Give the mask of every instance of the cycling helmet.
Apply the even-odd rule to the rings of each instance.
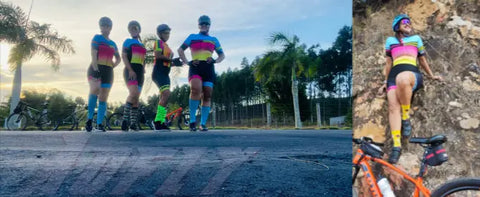
[[[205,23],[211,24],[210,18],[206,15],[201,15],[203,16],[200,16],[198,20],[198,24]]]
[[[162,25],[158,25],[156,31],[157,29],[157,33],[160,33],[167,30],[171,30],[171,28],[166,24],[160,24]]]
[[[397,32],[399,27],[398,25],[401,20],[404,19],[409,19],[410,21],[410,17],[408,15],[404,14],[399,14],[401,15],[397,15],[394,19],[392,23],[392,28],[394,32]]]
[[[103,16],[105,17],[100,18],[99,23],[100,26],[109,26],[111,27],[112,25],[112,21],[109,17]]]
[[[140,22],[138,22],[134,20],[133,20],[129,22],[128,24],[128,28],[129,30],[132,26],[136,26],[140,29],[138,30],[141,31],[141,27],[139,23]]]

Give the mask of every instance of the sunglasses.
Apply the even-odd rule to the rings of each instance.
[[[403,24],[411,24],[411,21],[408,19],[404,19],[400,22]]]
[[[201,23],[199,25],[203,26],[201,25],[207,25],[207,26],[211,24],[204,22]]]

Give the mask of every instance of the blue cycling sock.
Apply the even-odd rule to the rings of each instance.
[[[104,101],[100,101],[99,104],[97,116],[97,124],[102,124],[105,114],[107,106],[106,102]]]
[[[207,120],[209,115],[210,109],[210,107],[208,106],[202,106],[201,111],[201,125],[206,125]]]
[[[94,119],[93,118],[97,102],[97,95],[91,94],[89,95],[88,104],[88,120]]]
[[[195,118],[196,112],[196,111],[200,103],[200,100],[195,100],[189,99],[190,115],[190,123],[192,123],[196,122],[196,116]]]

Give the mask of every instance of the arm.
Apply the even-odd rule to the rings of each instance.
[[[131,79],[135,80],[136,78],[136,73],[134,72],[128,59],[128,56],[126,52],[124,52],[126,51],[122,52],[122,58],[125,65],[125,67],[128,71],[129,74],[128,75],[129,79]]]
[[[225,58],[225,54],[223,53],[219,55],[218,56],[218,57],[215,61],[215,63],[219,63],[223,61]]]
[[[97,56],[98,50],[97,50],[94,48],[92,48],[91,51],[91,56],[92,60],[91,65],[94,71],[98,71],[98,67],[97,60],[98,62]]]
[[[121,61],[120,55],[117,53],[115,53],[115,61],[113,65],[113,68],[115,68]]]
[[[155,58],[158,61],[164,61],[171,62],[172,60],[171,58],[164,56],[162,51],[156,51],[154,52]],[[173,52],[172,55],[173,57]]]
[[[188,61],[185,55],[184,50],[182,47],[178,47],[180,48],[176,51],[178,52],[180,58],[184,64],[188,63]]]
[[[393,62],[392,57],[388,56],[386,56],[386,63],[382,73],[384,74],[384,79],[385,79],[382,85],[378,90],[378,96],[383,96],[385,92],[387,85],[388,76],[391,70]]]
[[[431,70],[428,63],[427,62],[426,58],[425,56],[421,56],[417,59],[419,59],[419,62],[421,66],[425,71],[426,72],[428,77],[432,79],[438,80],[442,81],[443,80],[441,76],[435,76]]]

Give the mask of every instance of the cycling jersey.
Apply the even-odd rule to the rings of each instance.
[[[191,50],[192,60],[197,60],[206,61],[210,56],[211,58],[214,50],[218,55],[223,54],[223,50],[217,38],[207,35],[199,33],[200,34],[193,34],[189,35],[182,45],[181,48],[185,51],[189,46]]]
[[[113,60],[112,60],[114,55],[118,55],[118,50],[116,45],[114,41],[110,40],[108,40],[103,36],[98,34],[93,37],[91,45],[92,49],[98,50],[97,55],[97,64],[99,65],[103,65],[113,67]]]
[[[157,40],[154,44],[154,50],[155,52],[159,52],[164,56],[168,58],[172,59],[173,55],[172,51],[167,44],[167,43],[161,40]],[[163,62],[163,66],[168,67],[172,66],[170,61],[162,61],[157,63],[156,57],[155,60],[155,66],[161,66]]]
[[[123,44],[123,53],[124,51],[127,55],[128,59],[129,60],[131,64],[137,64],[144,65],[145,57],[146,53],[146,49],[145,47],[139,40],[131,38],[129,38],[125,40]]]
[[[393,66],[404,64],[408,64],[412,65],[417,66],[417,57],[425,54],[423,43],[419,35],[415,35],[413,36],[405,37],[399,40],[395,37],[391,37],[387,38],[385,48],[387,57],[392,57],[393,61]]]

